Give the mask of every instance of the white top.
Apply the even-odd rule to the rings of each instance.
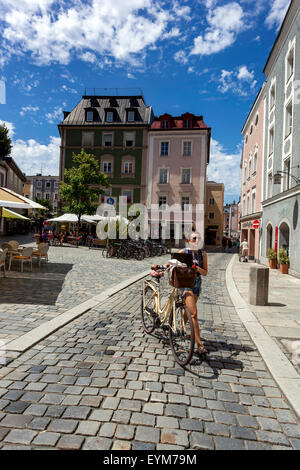
[[[243,250],[247,250],[248,249],[248,245],[247,241],[243,241],[241,244],[241,246]]]

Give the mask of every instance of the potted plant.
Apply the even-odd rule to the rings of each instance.
[[[277,269],[277,254],[275,250],[270,248],[269,247],[267,257],[269,260],[269,265],[270,269]]]
[[[282,247],[279,251],[279,255],[280,271],[283,274],[288,274],[289,266],[289,258],[285,249],[283,248]]]

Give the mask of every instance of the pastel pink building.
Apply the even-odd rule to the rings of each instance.
[[[259,256],[262,210],[262,175],[264,136],[264,121],[265,105],[263,97],[264,85],[258,95],[244,125],[242,132],[244,139],[244,145],[241,163],[242,177],[242,183],[240,207],[241,212],[240,216],[241,230],[241,242],[245,239],[248,241],[249,251],[249,258],[258,260]],[[259,221],[259,228],[253,228],[253,221]]]
[[[196,223],[196,205],[198,214],[197,219],[197,227],[204,239],[205,194],[206,182],[206,169],[209,162],[211,129],[204,122],[202,117],[187,113],[179,117],[175,117],[166,114],[154,119],[148,137],[147,206],[149,210],[152,205],[158,205],[160,209],[159,215],[150,215],[151,223],[155,224],[161,228],[165,222],[163,212],[165,208],[176,205],[182,210],[187,206],[192,210],[192,218]],[[179,221],[175,211],[170,217],[170,236],[174,239],[174,222]],[[201,222],[199,227],[199,213],[201,213]]]

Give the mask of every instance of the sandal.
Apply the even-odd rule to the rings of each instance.
[[[202,356],[209,354],[209,352],[203,347],[200,348],[200,346],[196,352],[197,355]]]

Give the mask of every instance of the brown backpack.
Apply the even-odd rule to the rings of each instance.
[[[172,287],[179,288],[193,288],[194,286],[195,281],[197,273],[197,271],[193,268],[177,267],[175,267],[170,271],[169,276],[169,283]]]

